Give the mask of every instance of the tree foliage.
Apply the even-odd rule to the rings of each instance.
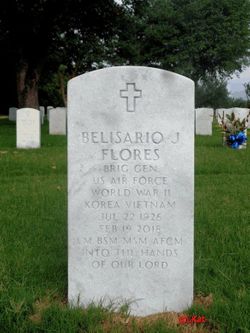
[[[65,52],[67,49],[67,66],[73,66],[74,56],[80,56],[78,51],[79,43],[77,44],[77,50],[73,49],[72,42],[77,36],[81,36],[81,51],[96,43],[97,38],[105,40],[113,33],[113,27],[117,17],[119,16],[119,6],[112,0],[98,0],[92,1],[88,0],[33,0],[32,2],[25,0],[4,0],[0,2],[0,47],[4,54],[2,57],[2,64],[6,62],[13,67],[16,73],[16,81],[18,97],[18,103],[20,107],[25,106],[38,107],[38,87],[42,73],[47,70],[46,66],[52,67],[55,72],[60,65],[60,60],[65,61]]]
[[[207,76],[225,77],[237,70],[241,70],[243,65],[247,63],[250,49],[249,29],[250,15],[250,0],[158,0],[136,1],[126,1],[128,16],[126,29],[122,30],[117,43],[116,61],[142,65],[156,66],[170,70],[189,76],[196,81]]]
[[[222,81],[217,79],[212,78],[208,78],[205,80],[201,81],[196,85],[195,94],[195,103],[196,107],[211,107],[215,109],[218,108],[225,108],[230,107],[231,100],[229,96],[229,93],[227,89],[227,85],[226,81]]]
[[[215,109],[218,108],[228,108],[237,107],[248,108],[248,102],[241,98],[235,98],[231,97],[227,88],[227,82],[223,80],[216,78],[210,77],[200,81],[197,83],[195,91],[195,103],[196,107],[211,107]]]
[[[250,0],[123,0],[121,5],[113,0],[34,0],[1,0],[0,5],[0,62],[3,75],[1,90],[7,87],[11,94],[4,94],[11,100],[15,100],[13,90],[17,91],[17,100],[19,107],[24,106],[38,107],[38,91],[43,103],[53,104],[66,102],[65,89],[66,81],[73,76],[108,65],[142,65],[164,68],[187,76],[198,82],[205,81],[210,78],[214,80],[224,79],[247,64],[250,50],[249,26],[250,18]]]

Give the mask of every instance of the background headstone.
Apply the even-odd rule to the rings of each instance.
[[[54,108],[53,106],[47,106],[47,119],[49,122],[49,113],[51,109],[55,109]]]
[[[217,109],[216,111],[216,115],[218,123],[221,124],[221,120],[220,117],[223,117],[223,113],[224,113],[225,121],[227,120],[226,117],[226,115],[231,115],[233,111],[235,114],[236,118],[239,118],[241,120],[247,117],[249,113],[250,109],[246,108],[229,108],[225,109],[221,108],[223,109]],[[249,121],[250,123],[250,118]],[[249,123],[248,126],[249,128]]]
[[[10,107],[9,110],[9,120],[12,121],[16,121],[16,114],[17,108],[15,107]]]
[[[137,315],[146,315],[163,311],[181,311],[191,305],[193,296],[193,218],[194,196],[194,83],[190,79],[164,70],[142,67],[115,67],[91,72],[72,79],[68,87],[68,174],[69,194],[68,198],[69,234],[69,290],[68,295],[70,303],[87,305],[93,301],[131,302],[131,313]]]
[[[223,108],[218,108],[220,109],[216,109],[216,118],[218,123],[220,124],[222,123],[222,119],[221,118],[223,117],[223,113],[224,115],[225,119],[227,114],[231,114],[231,109]]]
[[[43,106],[39,106],[40,113],[41,119],[41,124],[44,124],[45,111],[45,107]]]
[[[235,113],[236,117],[242,120],[242,119],[247,118],[248,118],[248,128],[250,128],[250,118],[248,117],[250,110],[250,109],[246,108],[234,108],[230,109]]]
[[[196,134],[199,135],[212,135],[212,130],[213,116],[214,110],[211,108],[197,108],[196,110],[195,108],[196,118]]]
[[[41,124],[40,111],[35,109],[29,108],[23,108],[17,110],[16,133],[16,142],[17,148],[39,148],[41,145]]]
[[[249,112],[250,110],[246,108],[232,108],[231,111],[234,112],[235,116],[241,120],[246,119],[248,119],[247,128],[250,128],[250,126],[249,121],[250,123]],[[246,149],[247,145],[247,142],[244,143],[244,144],[239,147],[239,149]],[[247,136],[247,129],[244,131],[246,136]]]
[[[216,115],[218,123],[220,124],[222,123],[223,113],[224,115],[224,122],[226,123],[228,122],[227,115],[231,115],[234,111],[235,117],[241,120],[249,118],[248,119],[248,128],[250,128],[249,121],[250,123],[250,118],[248,117],[249,111],[249,109],[245,108],[230,108],[226,109],[217,109],[216,111]],[[247,142],[246,142],[240,146],[239,149],[245,149],[247,145]],[[223,144],[226,145],[226,136],[227,135],[223,134]],[[246,136],[247,136],[247,129],[244,131]]]
[[[54,135],[66,135],[66,127],[67,111],[65,107],[57,107],[57,108],[49,110],[49,120],[50,118],[49,125],[49,134]]]

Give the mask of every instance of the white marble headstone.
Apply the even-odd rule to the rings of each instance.
[[[231,109],[223,108],[218,108],[220,109],[216,109],[216,117],[219,124],[223,123],[222,122],[222,121],[223,116],[226,120],[226,115],[229,114],[231,114]]]
[[[40,113],[41,119],[41,124],[44,124],[45,111],[45,107],[43,106],[39,106]]]
[[[58,108],[50,109],[49,112],[49,120],[50,118],[49,125],[49,134],[54,135],[66,135],[66,127],[67,111],[65,107],[56,107]]]
[[[218,123],[221,124],[221,119],[223,116],[223,112],[224,114],[225,121],[227,121],[226,116],[227,115],[231,115],[234,111],[235,116],[241,120],[247,117],[249,113],[250,109],[244,108],[230,108],[226,109],[217,109],[216,112]],[[249,128],[250,118],[249,120],[248,126]]]
[[[16,114],[17,108],[15,107],[10,107],[9,110],[9,120],[12,121],[16,121]]]
[[[17,148],[40,148],[41,144],[41,122],[40,111],[35,109],[29,108],[23,108],[17,110],[16,133],[16,142]]]
[[[196,118],[196,134],[199,135],[212,135],[212,131],[213,115],[213,109],[211,108],[197,108],[196,110],[195,108]]]
[[[93,301],[131,302],[131,313],[135,315],[147,315],[163,311],[181,311],[191,305],[193,296],[193,246],[194,180],[194,83],[189,79],[171,72],[147,67],[115,67],[95,71],[79,76],[69,81],[68,90],[68,199],[69,265],[68,297],[70,303],[87,305]]]
[[[232,108],[232,112],[234,112],[236,117],[237,118],[241,119],[241,120],[245,118],[245,119],[248,118],[248,128],[250,128],[250,119],[248,115],[249,115],[250,109],[246,108]]]
[[[49,113],[51,109],[55,109],[54,108],[53,106],[47,106],[47,119],[49,122]]]

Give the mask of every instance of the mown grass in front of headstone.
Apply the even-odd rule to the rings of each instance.
[[[42,148],[37,150],[16,150],[15,145],[15,123],[0,118],[0,222],[0,333],[54,332],[143,332],[147,333],[192,332],[249,332],[249,320],[247,311],[250,305],[247,281],[249,275],[247,242],[249,235],[250,207],[249,203],[250,191],[250,149],[238,151],[223,147],[219,131],[214,131],[213,137],[196,137],[195,220],[195,289],[196,299],[193,307],[187,311],[188,315],[205,316],[208,321],[204,324],[188,325],[178,325],[178,314],[167,314],[143,319],[130,317],[124,307],[119,315],[114,313],[114,306],[109,309],[91,306],[87,309],[71,309],[67,304],[67,233],[66,136],[48,136],[48,124],[43,125],[42,133]]]
[[[217,143],[220,138],[218,128],[213,138],[204,138],[198,137],[196,141],[196,184],[195,249],[195,285],[196,293],[213,294],[213,305],[207,311],[207,317],[219,326],[221,332],[248,332],[249,326],[248,322],[250,303],[250,295],[247,289],[249,278],[249,233],[250,211],[249,201],[250,195],[250,154],[249,147],[245,150],[235,150],[224,147]]]

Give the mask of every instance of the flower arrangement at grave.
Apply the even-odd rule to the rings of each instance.
[[[245,118],[241,120],[235,116],[235,113],[233,112],[229,115],[227,114],[225,120],[224,112],[222,118],[219,114],[219,117],[221,120],[220,128],[221,127],[223,131],[223,141],[225,145],[233,149],[239,149],[246,148],[247,138],[248,117],[250,116],[250,110],[248,114]]]

